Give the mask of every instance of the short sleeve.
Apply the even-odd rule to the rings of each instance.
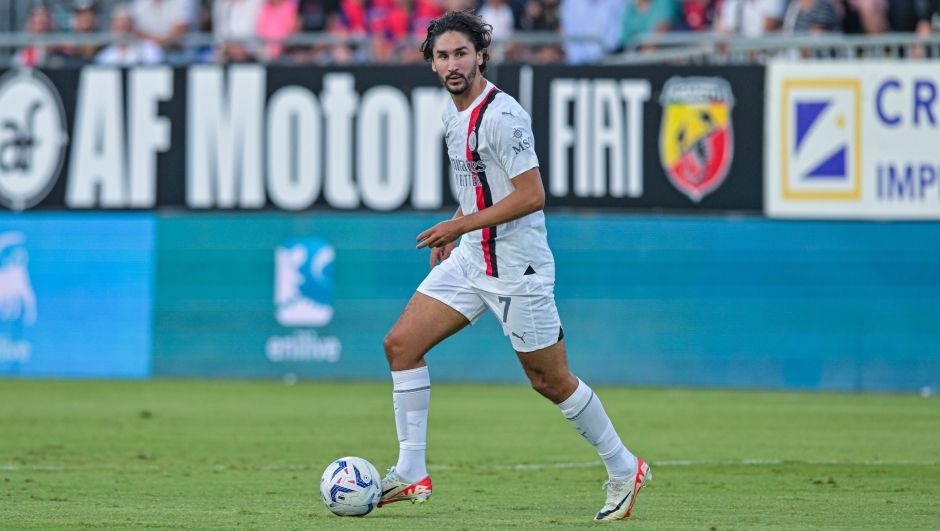
[[[521,108],[495,109],[488,136],[488,143],[495,157],[511,179],[539,165],[535,152],[534,137],[531,130],[531,122],[527,114]]]

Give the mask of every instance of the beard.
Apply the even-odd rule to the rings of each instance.
[[[460,95],[466,92],[472,85],[478,72],[478,67],[475,63],[472,69],[467,76],[457,73],[449,73],[439,77],[441,82],[450,93],[456,95]],[[458,75],[463,79],[463,83],[454,87],[448,83],[448,77],[453,75]]]

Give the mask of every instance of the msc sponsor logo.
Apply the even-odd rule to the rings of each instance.
[[[20,211],[31,207],[38,203],[49,193],[56,181],[63,162],[68,137],[63,104],[53,84],[40,72],[30,69],[11,70],[0,78],[0,204],[14,210]]]
[[[334,315],[333,296],[335,249],[326,240],[319,238],[292,239],[275,249],[275,318],[280,325],[288,327],[323,327],[329,324]],[[286,337],[276,336],[269,338],[266,344],[266,355],[271,362],[338,361],[342,345],[336,337],[322,337],[314,330],[299,330]]]
[[[688,78],[672,77],[665,83],[660,101],[663,107],[663,116],[660,132],[660,158],[666,174],[673,185],[696,203],[721,185],[728,173],[733,157],[733,135],[731,121],[731,112],[734,102],[730,84],[722,78],[692,77]]]
[[[861,198],[861,85],[859,79],[847,78],[834,79],[788,79],[783,81],[781,158],[782,164],[782,193],[784,200],[837,200],[856,201]]]
[[[524,131],[520,128],[514,128],[512,138],[516,144],[512,146],[513,152],[518,155],[524,151],[532,148],[534,144],[532,140],[531,136],[526,135]]]
[[[22,329],[35,323],[37,316],[36,296],[31,283],[28,271],[28,254],[24,245],[26,236],[18,232],[0,233],[0,362],[28,362],[32,352],[32,344],[22,337]]]

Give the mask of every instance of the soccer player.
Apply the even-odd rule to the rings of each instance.
[[[421,51],[453,98],[442,113],[448,153],[456,181],[460,205],[454,217],[417,235],[418,248],[430,247],[430,271],[383,342],[392,374],[395,419],[400,446],[399,460],[382,481],[383,494],[379,506],[406,500],[420,504],[430,498],[432,487],[425,460],[430,381],[424,356],[433,346],[474,322],[489,309],[499,319],[534,389],[557,405],[576,430],[596,448],[608,470],[607,500],[595,519],[612,520],[629,517],[638,492],[652,478],[648,465],[627,451],[594,391],[569,371],[563,331],[554,301],[555,268],[542,211],[545,196],[536,156],[530,118],[518,103],[482,77],[487,68],[490,28],[480,18],[469,12],[450,12],[431,22]]]

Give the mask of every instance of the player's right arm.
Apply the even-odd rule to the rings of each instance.
[[[442,247],[431,247],[430,264],[430,268],[432,269],[444,261],[448,259],[453,250],[457,244],[456,240],[447,244]],[[458,207],[456,212],[452,219],[457,219],[463,217],[462,207]]]

